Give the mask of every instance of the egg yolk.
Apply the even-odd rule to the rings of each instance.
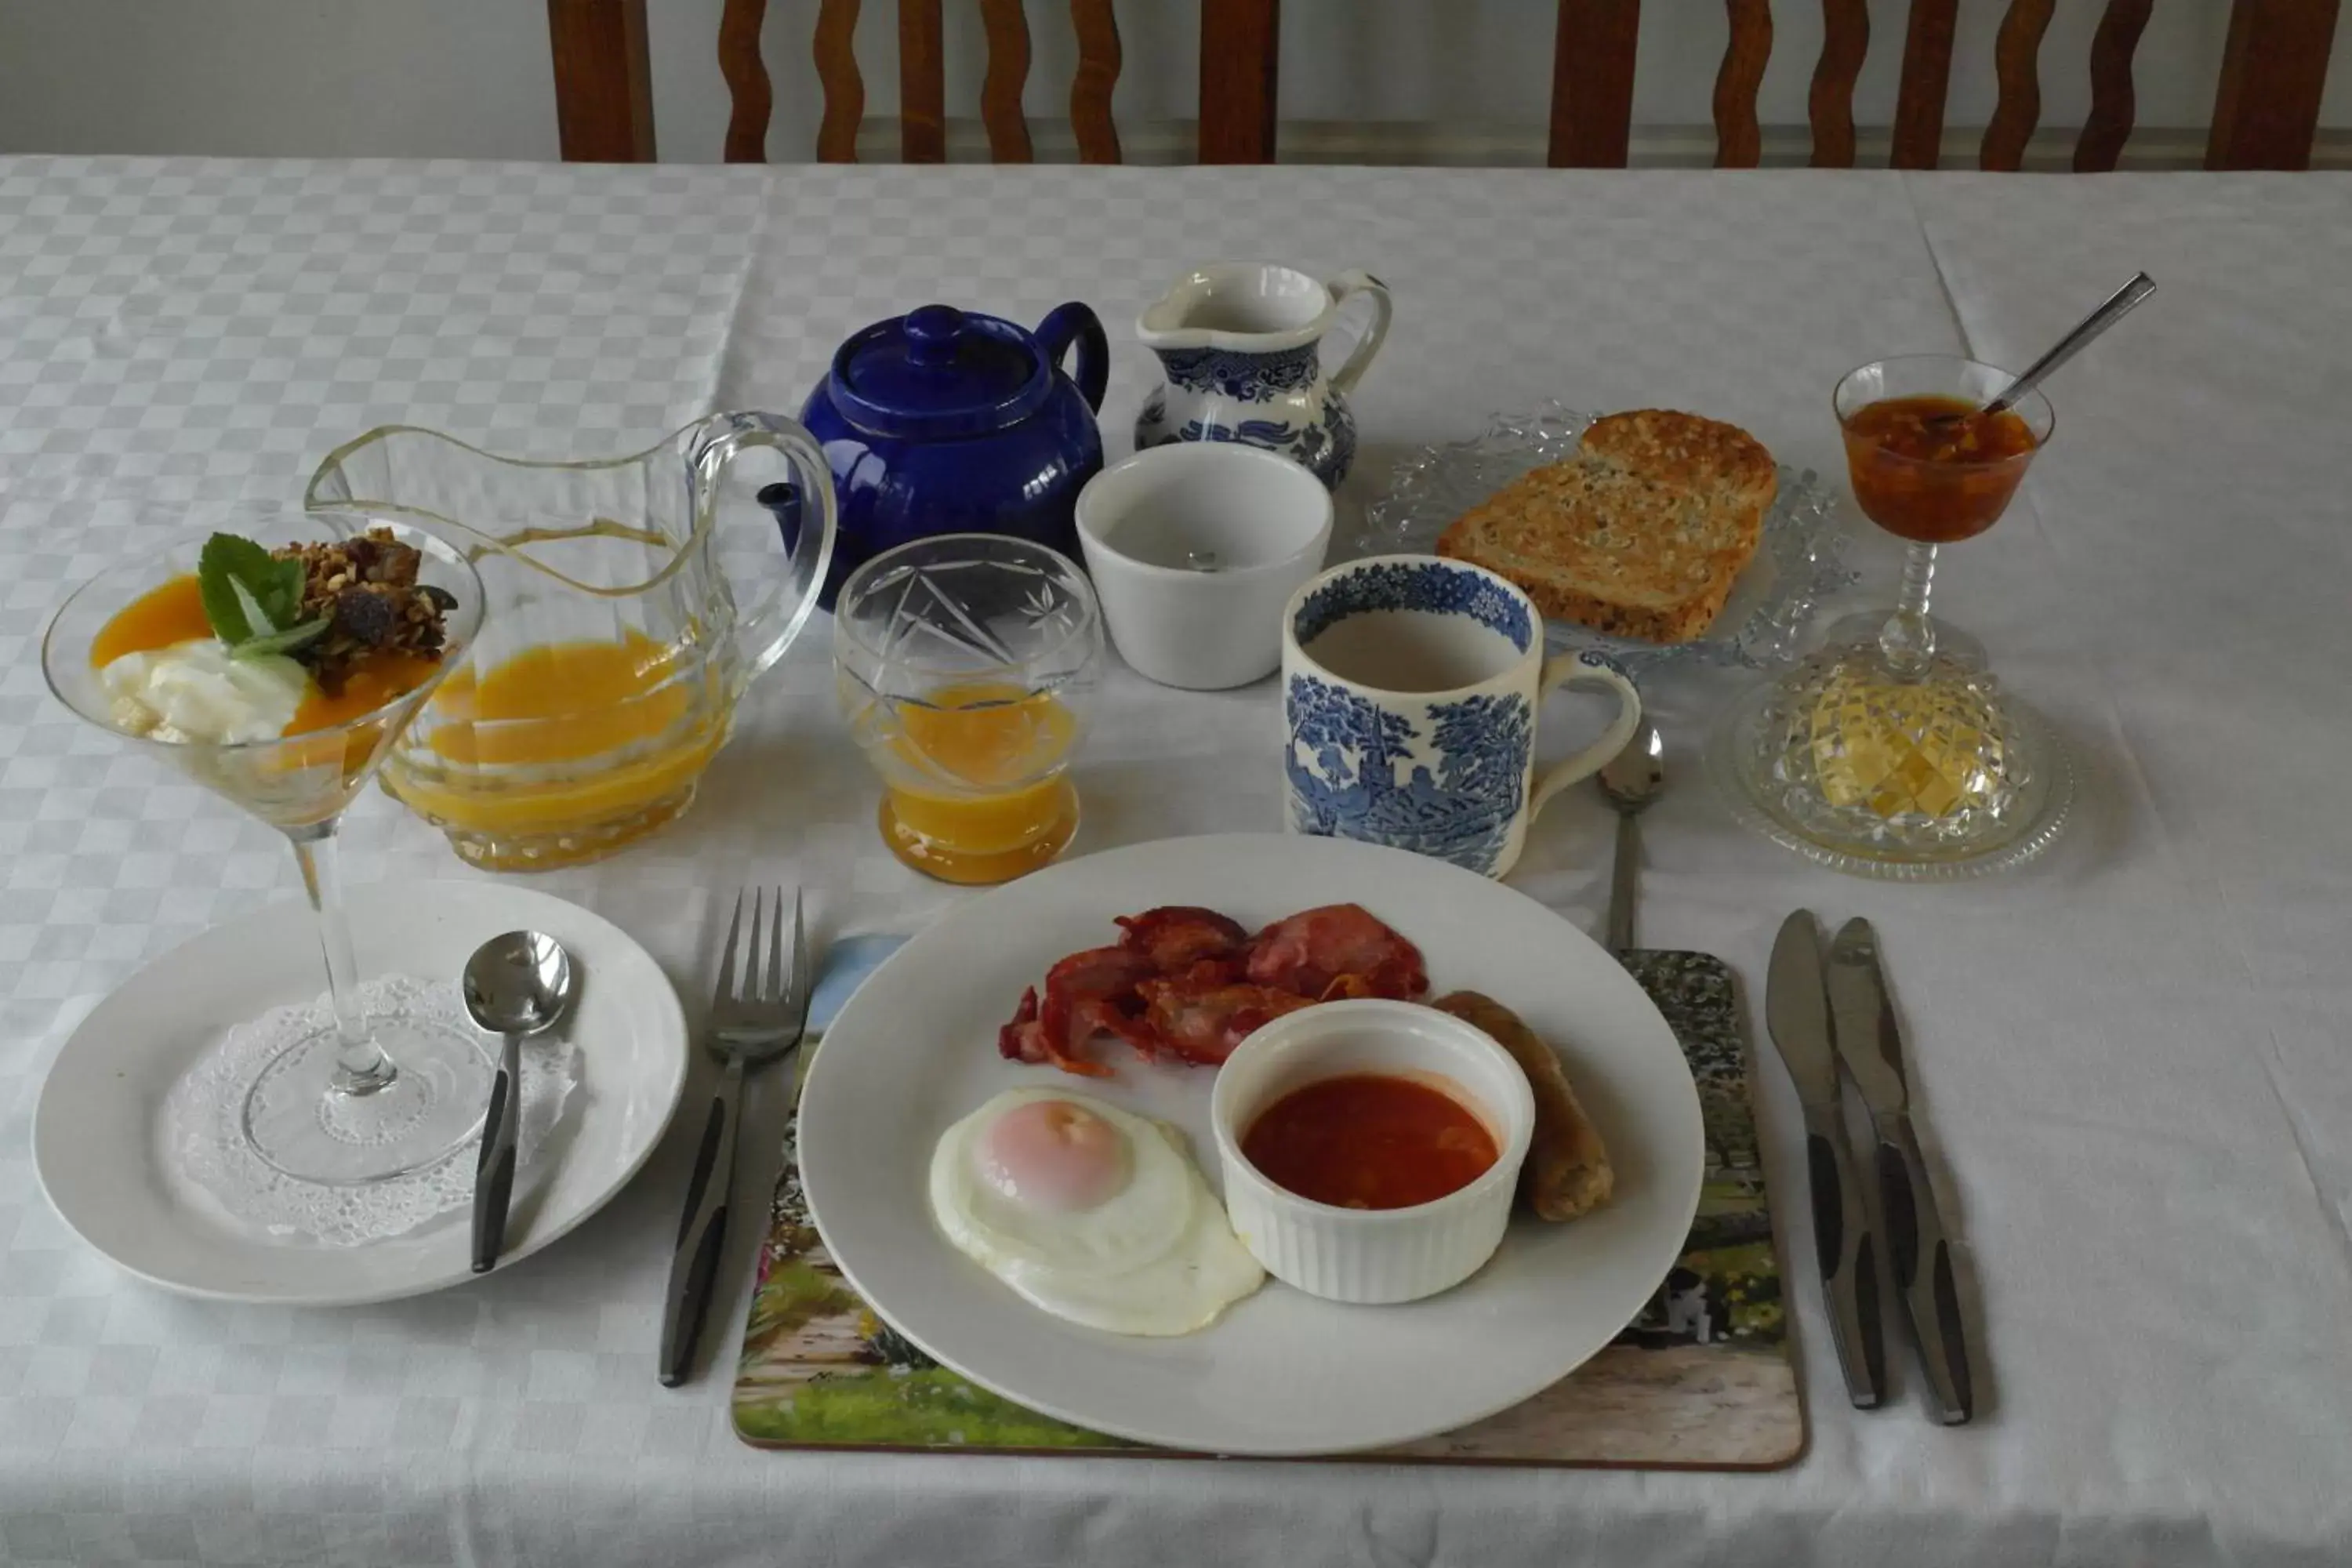
[[[1128,1184],[1129,1161],[1124,1135],[1109,1121],[1081,1106],[1060,1099],[1028,1101],[1005,1111],[982,1134],[976,1150],[982,1180],[1008,1198],[1032,1208],[1064,1213],[1094,1208],[1114,1196]]]

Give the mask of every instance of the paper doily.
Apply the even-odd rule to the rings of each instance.
[[[399,1236],[472,1201],[479,1133],[464,1141],[444,1159],[403,1175],[363,1184],[327,1184],[291,1176],[266,1162],[244,1137],[243,1116],[248,1092],[268,1064],[297,1042],[332,1024],[331,1009],[324,994],[309,1004],[279,1008],[231,1029],[173,1089],[165,1102],[170,1150],[184,1173],[217,1199],[231,1215],[278,1237],[346,1247]],[[518,1186],[529,1181],[534,1155],[557,1126],[577,1079],[578,1050],[570,1041],[544,1034],[526,1039],[521,1050]],[[393,974],[362,984],[358,998],[364,1016],[416,1018],[476,1035],[456,983]]]

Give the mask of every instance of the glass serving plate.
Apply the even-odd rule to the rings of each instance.
[[[1600,650],[1635,674],[1681,661],[1760,669],[1781,666],[1798,654],[1805,627],[1823,598],[1855,580],[1842,558],[1843,535],[1835,495],[1822,485],[1816,472],[1780,466],[1779,493],[1766,515],[1759,549],[1738,580],[1722,613],[1705,635],[1683,644],[1661,644],[1612,636],[1559,619],[1547,622],[1547,642],[1554,650]],[[1401,462],[1387,494],[1369,506],[1356,542],[1363,553],[1433,552],[1440,534],[1450,523],[1526,471],[1571,457],[1594,416],[1550,402],[1530,415],[1496,414],[1481,435],[1467,440],[1429,447]]]

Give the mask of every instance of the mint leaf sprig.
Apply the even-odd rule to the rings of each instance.
[[[238,659],[292,652],[322,636],[331,625],[330,616],[299,619],[306,572],[300,560],[278,560],[257,542],[229,533],[214,533],[200,552],[197,574],[200,598],[214,632]]]

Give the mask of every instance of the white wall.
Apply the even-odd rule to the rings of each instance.
[[[0,0],[0,151],[553,158],[557,153],[543,0]],[[1290,122],[1383,122],[1366,142],[1304,123],[1285,140],[1288,154],[1539,162],[1549,93],[1553,0],[1287,0],[1283,8],[1282,112]],[[1198,81],[1194,0],[1119,0],[1126,65],[1113,104],[1132,154],[1173,157],[1182,151]],[[659,151],[669,161],[716,160],[729,110],[713,55],[720,0],[648,0]],[[1721,0],[1651,0],[1644,7],[1634,110],[1643,127],[1704,126],[1727,26]],[[2210,115],[2228,0],[2169,0],[2157,6],[2137,54],[2138,121],[2143,128],[2202,127]],[[764,47],[778,96],[769,150],[778,161],[810,157],[819,107],[807,47],[816,0],[772,0]],[[2061,0],[2042,51],[2043,124],[2078,126],[2088,105],[2086,49],[2104,0]],[[1766,124],[1800,128],[1821,32],[1818,5],[1781,0],[1761,107]],[[1965,0],[1947,116],[1954,129],[1981,127],[1995,98],[1990,58],[2002,0]],[[1026,103],[1039,122],[1063,118],[1076,47],[1060,0],[1030,0],[1034,57]],[[1857,93],[1857,121],[1882,128],[1892,115],[1907,0],[1872,0],[1873,46]],[[858,30],[871,118],[896,110],[895,4],[868,0]],[[975,5],[950,0],[948,31],[950,117],[976,117],[982,51]],[[2352,127],[2352,6],[2340,27],[2325,123]],[[1067,143],[1041,123],[1041,155]]]

